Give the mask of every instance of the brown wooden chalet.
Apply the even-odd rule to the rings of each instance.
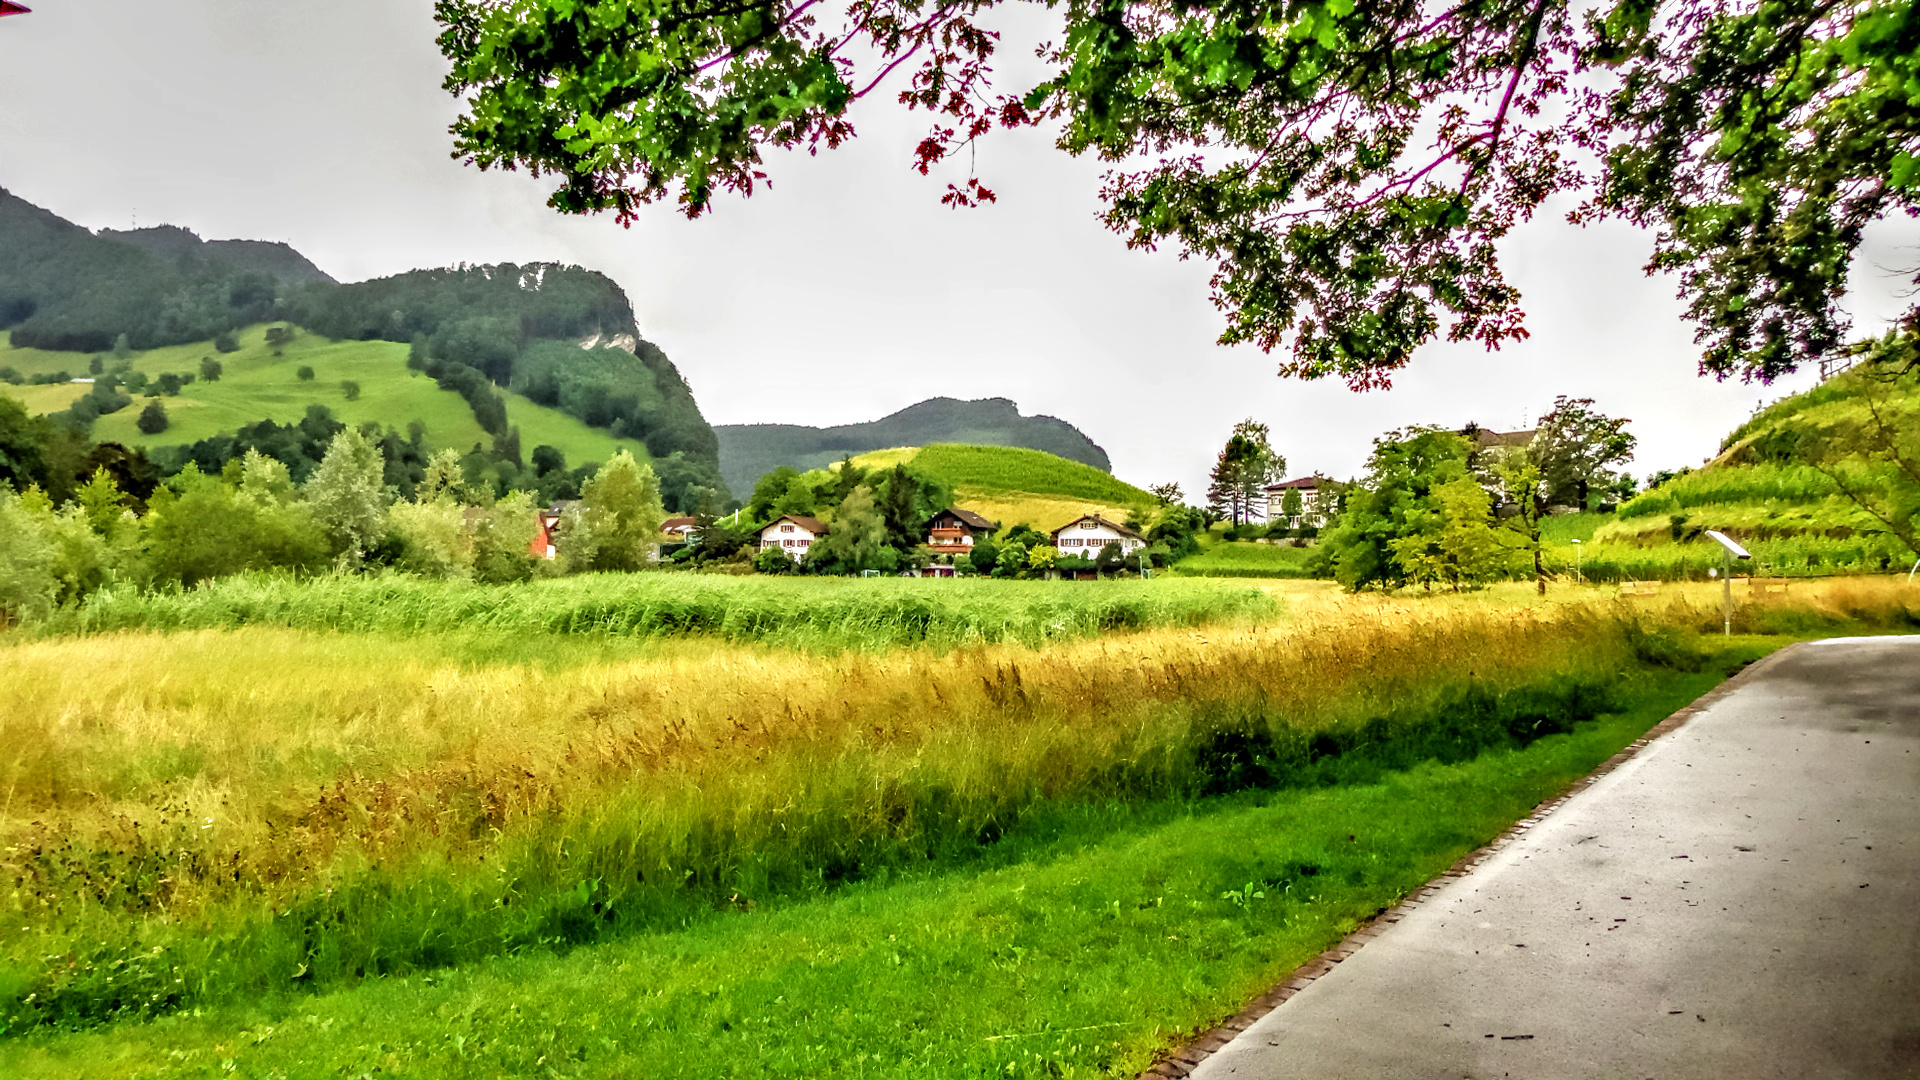
[[[995,531],[996,525],[973,512],[950,507],[936,515],[927,525],[929,550],[936,555],[970,556],[975,544]]]

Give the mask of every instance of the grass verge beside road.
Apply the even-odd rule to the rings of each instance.
[[[1054,1077],[1131,1076],[1184,1036],[1207,1027],[1568,785],[1739,666],[1783,642],[1737,638],[1716,648],[1702,673],[1661,671],[1626,686],[1619,710],[1568,732],[1450,764],[1427,763],[1338,785],[1134,804],[1093,802],[1028,819],[1005,837],[991,867],[902,869],[811,900],[717,911],[676,929],[568,951],[538,950],[454,969],[378,980],[330,994],[268,993],[250,1001],[92,1033],[35,1035],[0,1042],[0,1070],[14,1076],[343,1076]]]

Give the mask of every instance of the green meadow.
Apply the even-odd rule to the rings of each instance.
[[[136,395],[133,405],[95,421],[93,439],[146,447],[187,445],[267,418],[283,424],[300,421],[310,404],[324,405],[341,422],[356,425],[374,421],[405,433],[411,421],[424,423],[430,445],[464,450],[493,444],[458,393],[439,389],[434,380],[406,367],[407,346],[383,341],[332,341],[300,330],[279,352],[265,343],[266,326],[256,326],[239,333],[240,350],[221,355],[208,342],[133,353],[130,368],[155,379],[164,372],[197,376],[174,397]],[[523,453],[543,444],[562,449],[570,466],[606,459],[622,447],[645,461],[646,448],[636,440],[622,439],[502,389],[510,422],[520,428]],[[0,367],[13,367],[25,376],[65,371],[76,377],[88,377],[89,355],[14,348],[0,348]],[[73,386],[3,386],[0,390],[40,412],[52,412],[71,404],[85,389]],[[158,400],[168,412],[169,428],[151,436],[138,431],[136,420],[149,400]],[[202,358],[218,359],[223,371],[217,382],[198,379]],[[341,384],[358,383],[358,398],[350,401]],[[302,366],[314,369],[310,382],[297,377]]]
[[[64,621],[0,634],[0,876],[13,883],[0,906],[0,1074],[23,1076],[1132,1076],[1529,811],[1741,664],[1799,636],[1920,626],[1920,591],[1891,582],[1845,582],[1742,603],[1731,642],[1717,637],[1718,605],[1690,592],[1636,604],[1576,590],[1416,601],[1339,599],[1311,612],[1288,610],[1265,589],[1219,582],[729,582],[659,574],[498,591],[388,580],[291,582],[249,578],[139,601],[107,592]],[[772,622],[757,629],[693,617],[737,607]],[[940,589],[1031,584],[999,595]],[[887,614],[856,624],[856,598]]]
[[[1118,523],[1155,505],[1152,495],[1096,468],[1041,451],[1015,447],[939,444],[933,446],[876,451],[854,457],[856,465],[871,470],[906,464],[952,489],[960,505],[1004,527],[1023,523],[1045,532],[1087,513],[1099,513]]]

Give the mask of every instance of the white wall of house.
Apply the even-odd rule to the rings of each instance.
[[[1110,543],[1119,543],[1122,556],[1132,554],[1146,546],[1144,541],[1121,534],[1108,525],[1088,519],[1082,519],[1053,533],[1055,545],[1063,555],[1079,555],[1091,558],[1096,556]]]
[[[780,550],[797,560],[804,556],[817,537],[805,527],[790,521],[778,521],[762,530],[760,537],[760,548],[764,550],[770,548]]]
[[[1321,493],[1317,489],[1292,489],[1299,491],[1301,499],[1301,509],[1299,526],[1318,527],[1324,524],[1324,513],[1320,507]],[[1283,490],[1267,492],[1267,520],[1276,524],[1291,524],[1284,521],[1284,515],[1281,508],[1287,492]],[[1325,493],[1329,503],[1334,499],[1331,491]]]

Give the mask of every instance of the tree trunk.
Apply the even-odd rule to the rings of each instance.
[[[1543,596],[1547,595],[1547,583],[1544,571],[1542,548],[1537,530],[1533,538],[1533,553],[1538,595]]]

